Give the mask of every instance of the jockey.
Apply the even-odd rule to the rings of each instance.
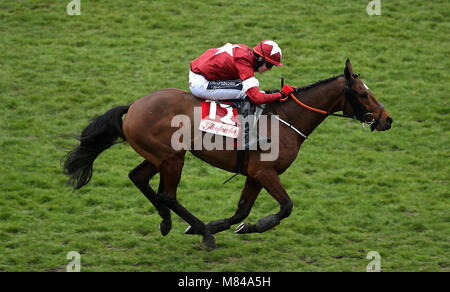
[[[254,104],[263,104],[272,102],[288,95],[295,90],[289,85],[284,85],[281,91],[271,94],[266,94],[259,90],[259,82],[254,76],[254,72],[263,73],[268,70],[271,70],[273,66],[284,66],[280,63],[282,55],[281,50],[276,42],[265,40],[257,44],[253,49],[241,44],[234,44],[228,43],[219,48],[209,49],[198,58],[194,60],[190,63],[189,81],[189,87],[193,95],[203,99],[218,100],[244,99],[247,95]]]

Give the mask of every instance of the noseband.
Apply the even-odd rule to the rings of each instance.
[[[384,106],[380,103],[368,112],[364,114],[363,128],[366,125],[368,125],[373,129],[378,125],[384,110]],[[375,116],[373,112],[380,107],[380,112],[379,116],[375,119]],[[369,121],[367,121],[367,117],[370,116],[372,119]]]

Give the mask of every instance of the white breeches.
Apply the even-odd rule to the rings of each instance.
[[[246,95],[245,92],[248,88],[246,88],[245,83],[238,80],[211,81],[209,81],[203,76],[189,71],[189,87],[193,95],[200,98],[212,100],[223,100],[240,99],[244,99]]]

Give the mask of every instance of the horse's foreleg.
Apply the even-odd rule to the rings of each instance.
[[[253,178],[247,177],[238,205],[238,207],[234,215],[231,217],[210,222],[207,225],[208,230],[213,234],[229,229],[231,225],[237,224],[245,219],[249,214],[252,207],[262,188],[261,184]],[[195,234],[195,231],[189,226],[184,233],[189,234]]]
[[[261,184],[269,193],[273,197],[279,202],[280,206],[280,210],[277,214],[273,214],[259,220],[258,220],[256,224],[244,223],[240,224],[235,230],[235,233],[241,234],[258,232],[261,233],[266,231],[278,225],[281,220],[289,216],[292,210],[293,204],[287,193],[282,185],[278,175],[275,171],[263,170],[256,178]]]
[[[204,223],[193,215],[178,202],[176,198],[176,193],[177,187],[180,181],[182,170],[184,163],[184,153],[164,161],[159,168],[163,185],[163,191],[157,194],[167,207],[168,207],[188,223],[191,225],[195,232],[203,236],[203,242],[208,249],[215,249],[216,246],[214,237],[209,231]]]
[[[170,231],[172,226],[171,216],[169,208],[160,200],[154,191],[149,184],[150,179],[159,171],[152,164],[147,161],[143,162],[129,173],[129,178],[155,207],[158,211],[159,214],[163,219],[160,225],[160,230],[163,236],[167,235]],[[161,185],[160,184],[160,188],[159,193],[161,189]]]

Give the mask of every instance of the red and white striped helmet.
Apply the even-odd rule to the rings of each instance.
[[[257,44],[253,49],[254,52],[265,59],[268,62],[273,64],[274,65],[279,66],[283,66],[283,64],[281,64],[282,53],[280,48],[276,42],[269,40],[264,40]]]

